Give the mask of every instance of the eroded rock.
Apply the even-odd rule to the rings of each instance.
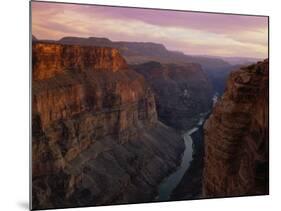
[[[157,185],[162,179],[178,165],[184,146],[182,138],[172,129],[158,122],[154,95],[142,76],[127,67],[125,62],[116,49],[96,47],[85,47],[35,42],[33,46],[33,74],[32,99],[32,179],[33,183],[32,188],[33,208],[52,208],[121,203],[129,203],[150,201],[154,197]]]
[[[268,60],[246,67],[232,73],[231,74],[227,84],[227,88],[221,99],[217,103],[211,115],[204,125],[205,135],[205,149],[203,187],[204,197],[217,197],[264,194],[268,194],[268,161],[268,141],[269,136],[268,119],[268,82],[269,78],[268,71]]]

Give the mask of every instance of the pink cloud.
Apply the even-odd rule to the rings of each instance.
[[[249,16],[222,14],[160,10],[155,10],[135,8],[110,7],[72,4],[32,2],[32,15],[33,33],[40,38],[49,39],[58,39],[58,36],[80,36],[84,37],[91,36],[100,36],[115,40],[142,41],[161,42],[172,49],[177,49],[178,46],[182,46],[181,49],[188,49],[188,46],[192,46],[192,52],[185,53],[199,53],[204,52],[205,45],[205,54],[216,52],[223,52],[222,50],[210,49],[210,47],[216,48],[213,43],[225,42],[227,44],[217,46],[217,48],[230,48],[229,50],[225,49],[223,51],[230,51],[236,48],[235,43],[239,46],[245,46],[249,45],[249,49],[253,49],[252,56],[257,56],[262,57],[267,55],[267,50],[264,52],[259,51],[254,51],[255,46],[259,49],[264,49],[267,45],[267,36],[268,18],[261,16]],[[196,39],[190,36],[193,34],[199,38]],[[175,31],[174,35],[170,36],[173,30]],[[205,40],[205,39],[210,40],[210,45]],[[233,55],[239,53],[233,50]],[[202,43],[199,42],[201,38]],[[179,34],[180,32],[185,34]],[[196,48],[196,42],[198,47]]]

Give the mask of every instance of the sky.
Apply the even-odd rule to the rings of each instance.
[[[249,16],[222,14],[190,12],[179,11],[157,10],[134,8],[111,7],[87,5],[70,4],[37,2],[32,2],[32,34],[39,39],[48,39],[57,40],[66,36],[89,37],[106,37],[113,41],[126,41],[149,42],[162,43],[170,50],[177,50],[192,55],[205,55],[229,57],[243,57],[264,58],[268,57],[268,18],[259,16]]]

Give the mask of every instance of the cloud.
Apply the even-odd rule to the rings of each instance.
[[[207,13],[182,12],[157,10],[118,8],[120,7],[107,7],[82,5],[51,3],[32,2],[32,33],[40,39],[59,39],[64,36],[74,36],[87,37],[91,36],[104,37],[114,40],[155,42],[162,43],[168,48],[174,50],[179,50],[189,54],[198,54],[222,56],[234,56],[263,57],[267,56],[268,37],[267,24],[268,19],[265,17],[211,14]]]

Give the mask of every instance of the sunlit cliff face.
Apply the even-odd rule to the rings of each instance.
[[[179,50],[189,54],[213,55],[218,56],[238,56],[263,58],[267,57],[268,49],[268,17],[232,15],[204,13],[186,12],[129,8],[111,7],[69,4],[38,2],[32,2],[32,32],[38,39],[59,39],[64,36],[72,36],[87,37],[91,36],[100,37],[106,37],[114,40],[152,42],[163,43],[168,49],[175,50]]]

